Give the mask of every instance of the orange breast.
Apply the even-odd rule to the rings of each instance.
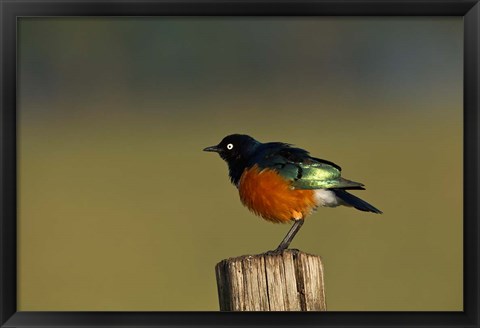
[[[298,219],[303,218],[312,212],[316,205],[314,198],[314,192],[311,190],[298,190],[291,188],[290,183],[273,170],[267,169],[260,170],[256,165],[245,171],[240,178],[238,187],[242,203],[253,212],[267,220],[274,222],[280,222],[284,223],[294,219]]]

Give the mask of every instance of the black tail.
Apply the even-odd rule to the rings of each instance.
[[[382,211],[379,210],[370,204],[359,198],[353,195],[342,189],[330,189],[335,192],[336,196],[343,200],[346,203],[361,211],[371,212],[379,214],[382,214]]]

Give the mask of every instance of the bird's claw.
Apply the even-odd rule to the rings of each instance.
[[[264,253],[264,254],[269,255],[279,255],[288,248],[283,248],[283,247],[281,248],[279,247],[274,250],[270,250]]]

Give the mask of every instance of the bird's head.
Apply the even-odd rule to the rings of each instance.
[[[260,142],[251,137],[247,135],[237,134],[232,134],[224,137],[222,141],[217,145],[205,148],[204,151],[217,152],[220,156],[223,159],[230,165],[234,164],[238,162],[244,162],[253,154]]]

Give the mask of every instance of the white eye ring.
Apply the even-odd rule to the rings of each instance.
[[[231,143],[227,145],[227,149],[229,150],[233,149],[233,143],[232,145]]]

